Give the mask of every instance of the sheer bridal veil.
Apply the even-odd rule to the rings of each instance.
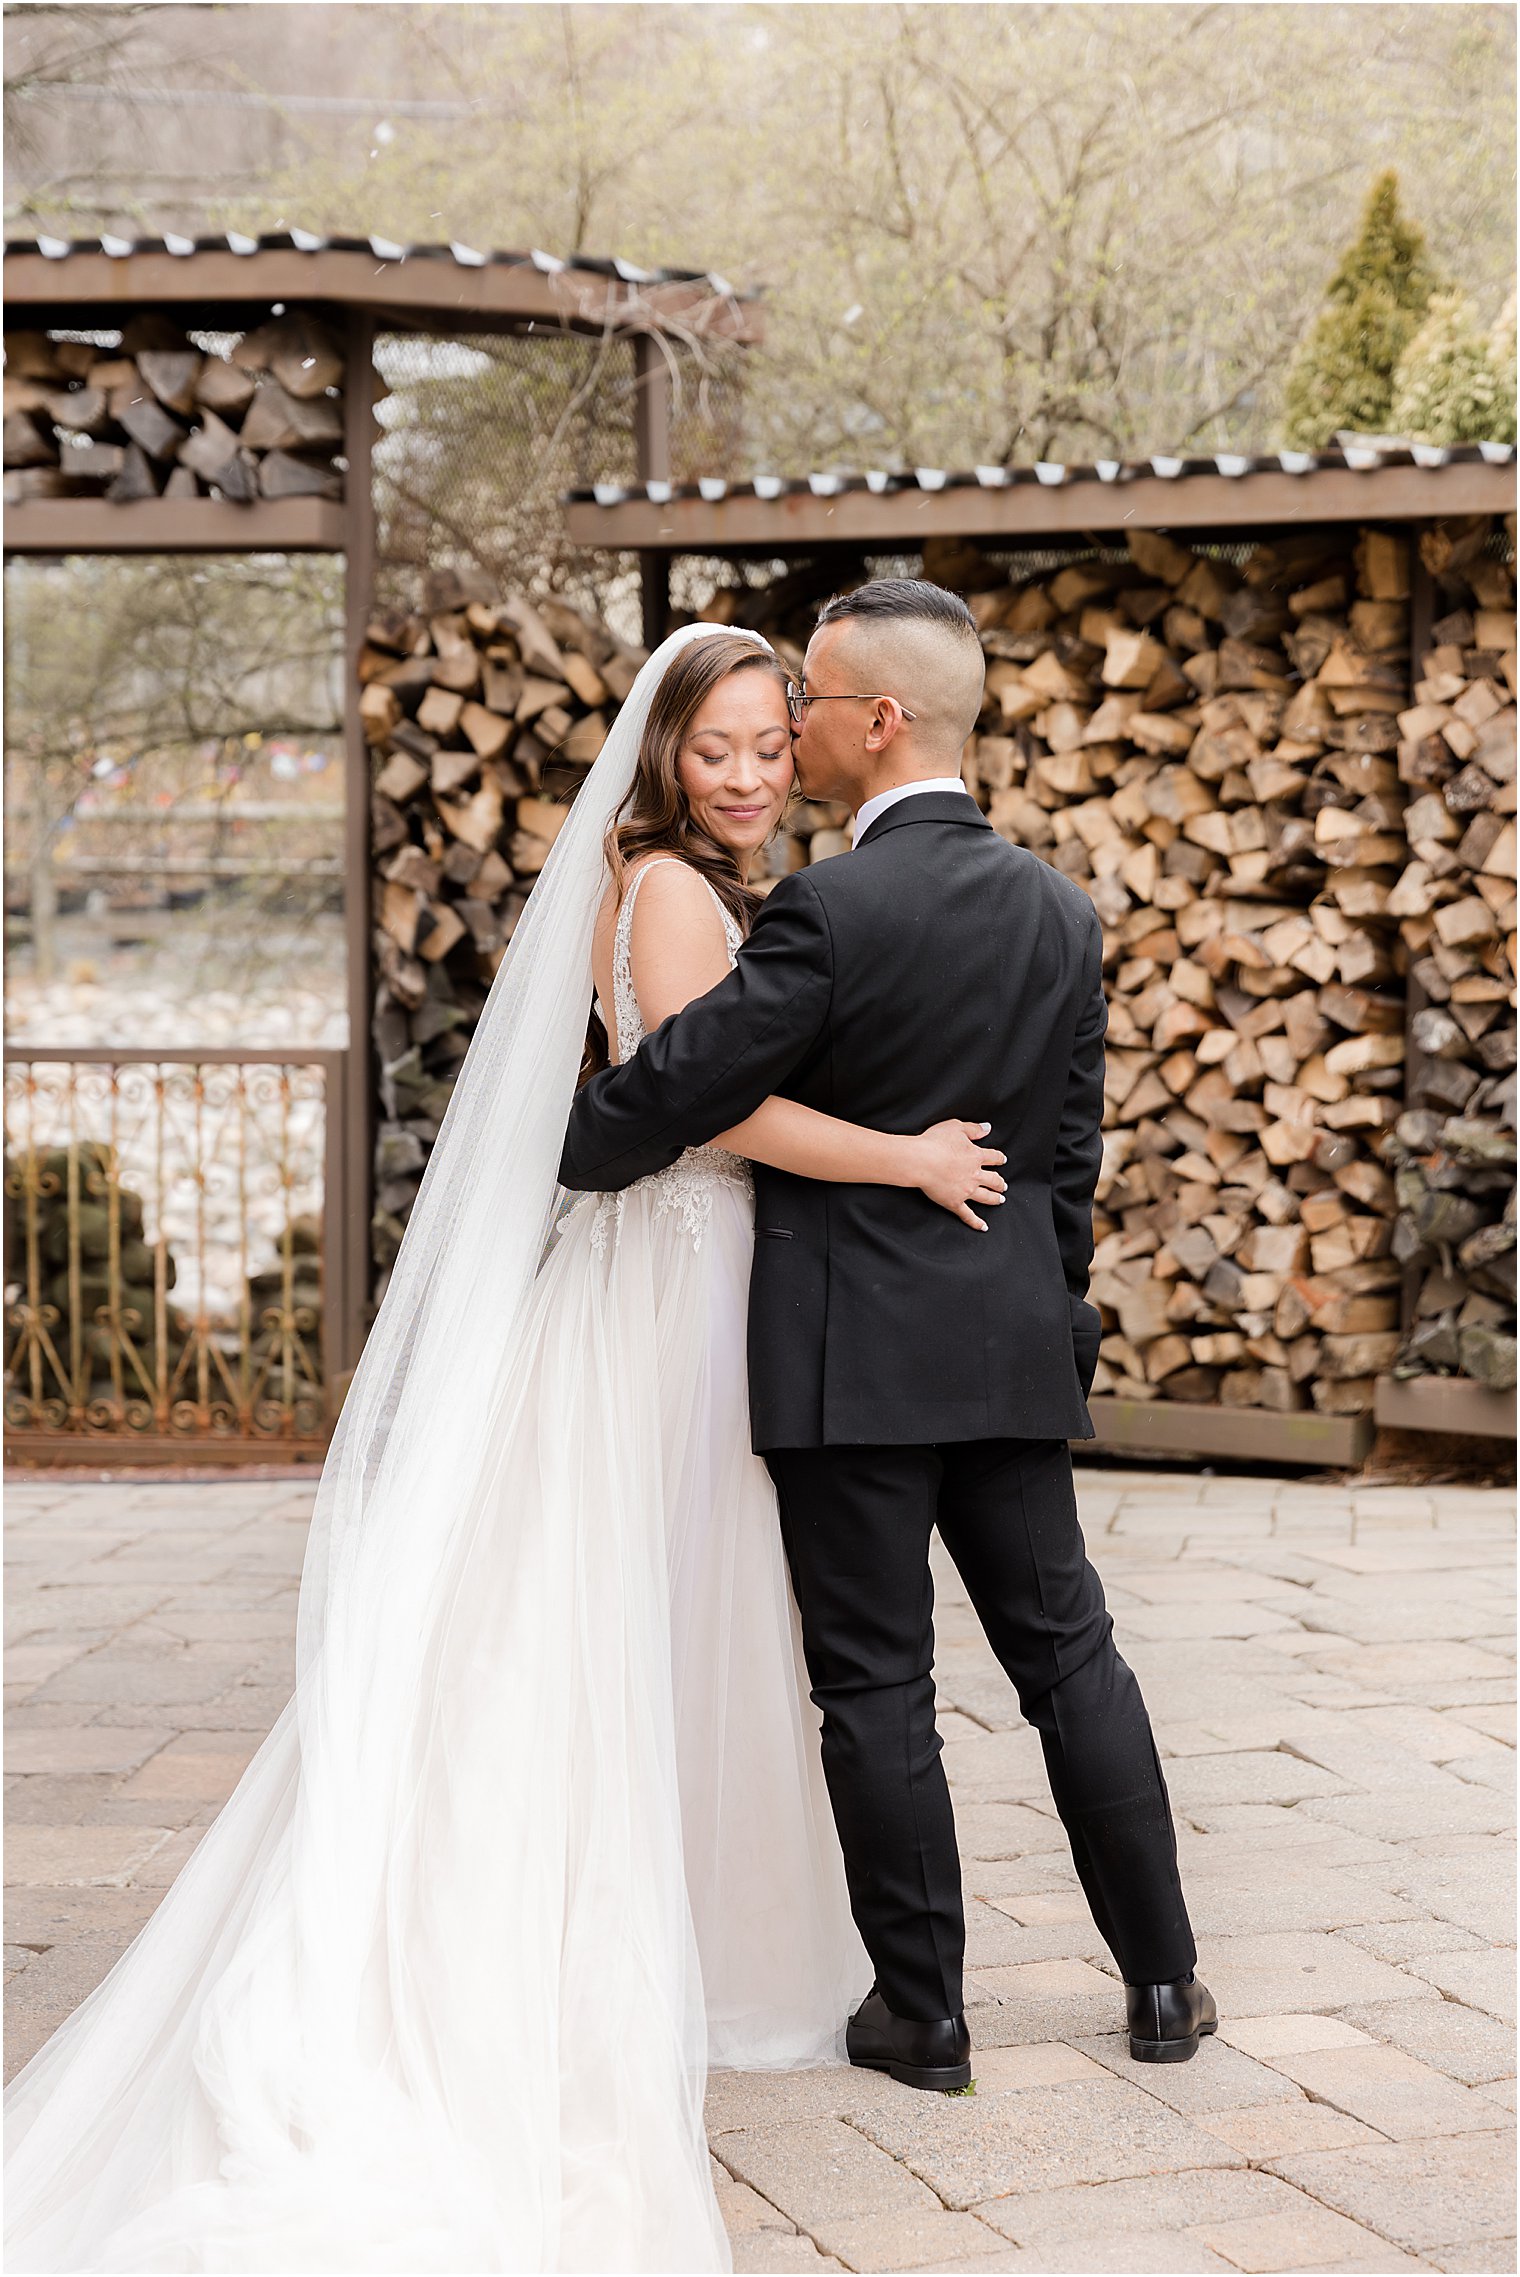
[[[473,2270],[727,2266],[701,2131],[704,2035],[664,1705],[637,1666],[577,1705],[568,1666],[588,1649],[545,1542],[512,1543],[512,1589],[527,1617],[501,1636],[523,1729],[460,1734],[458,1701],[497,1645],[469,1623],[473,1561],[489,1528],[507,1537],[536,1497],[494,1463],[513,1404],[535,1281],[561,1197],[556,1170],[583,1046],[607,830],[630,790],[649,702],[676,653],[719,626],[694,625],[672,634],[640,670],[525,907],[472,1042],[322,1473],[300,1587],[295,1696],[155,1916],[116,1969],[21,2073],[7,2098],[6,2225],[11,2270]],[[556,1788],[571,1740],[620,1764],[623,1749],[662,1807],[578,1821]],[[611,2226],[649,2258],[598,2259],[610,2209],[578,2214],[611,2188],[626,2194]],[[575,1958],[580,1921],[616,1921],[615,1947],[593,1966]],[[505,1910],[500,1934],[480,1917],[493,1891]],[[643,2174],[660,2203],[638,2202]]]
[[[374,1653],[369,1583],[421,1582],[437,1563],[439,1541],[481,1459],[481,1437],[492,1388],[500,1382],[562,1193],[557,1170],[591,1007],[591,937],[606,881],[604,837],[631,788],[649,703],[674,658],[691,641],[732,628],[698,624],[673,633],[644,664],[561,830],[509,944],[429,1163],[389,1288],[348,1397],[319,1488],[300,1604],[299,1650],[302,1669],[311,1668],[322,1648]],[[397,1606],[403,1629],[413,1616]]]

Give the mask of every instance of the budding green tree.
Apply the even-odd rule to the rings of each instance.
[[[1347,250],[1327,288],[1327,304],[1302,338],[1288,375],[1284,401],[1284,435],[1291,445],[1323,448],[1337,432],[1382,433],[1389,425],[1395,372],[1428,307],[1436,282],[1427,263],[1423,233],[1401,211],[1396,174],[1390,169],[1378,177],[1369,193],[1357,238]]]
[[[1484,333],[1471,297],[1453,289],[1433,296],[1426,318],[1407,346],[1396,370],[1390,417],[1391,430],[1400,436],[1435,444],[1493,441],[1514,442],[1516,428],[1513,371],[1507,386],[1495,357],[1495,337]]]

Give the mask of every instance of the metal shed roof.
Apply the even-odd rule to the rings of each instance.
[[[600,485],[568,494],[565,503],[570,534],[587,544],[676,552],[795,548],[811,544],[916,544],[929,535],[956,535],[1017,542],[1059,534],[1152,527],[1228,527],[1254,523],[1419,517],[1511,509],[1514,503],[1514,447],[1503,443],[1444,447],[1380,443],[1321,451],[1152,457],[1144,460],[945,470],[822,472],[733,483],[717,476],[681,484]]]
[[[287,298],[362,307],[391,320],[516,325],[546,321],[583,330],[670,330],[754,342],[764,328],[759,304],[710,271],[641,268],[620,258],[478,249],[459,242],[404,244],[378,236],[331,235],[293,227],[252,237],[234,231],[202,236],[61,238],[47,235],[7,237],[4,252],[4,287],[8,307],[41,324],[144,305],[241,305]]]

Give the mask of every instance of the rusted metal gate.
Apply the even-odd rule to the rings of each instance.
[[[28,1459],[78,1458],[88,1444],[118,1459],[271,1460],[320,1454],[355,1356],[341,1298],[345,1277],[344,1051],[299,1050],[31,1047],[5,1052],[6,1425],[13,1452]]]

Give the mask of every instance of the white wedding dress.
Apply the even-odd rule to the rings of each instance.
[[[705,2064],[766,2068],[828,2061],[871,1973],[848,1911],[769,1478],[749,1444],[743,1335],[753,1235],[750,1172],[738,1158],[704,1147],[617,1197],[586,1195],[560,1214],[468,1462],[448,1467],[467,1408],[438,1403],[427,1433],[384,1422],[409,1465],[370,1521],[330,1543],[320,1645],[291,1705],[135,1946],[14,2083],[7,2131],[8,2268],[15,2271],[687,2271],[730,2267],[701,2128]],[[616,925],[613,1022],[620,1058],[643,1039],[627,943],[640,872]]]
[[[559,1247],[541,1278],[541,1303],[561,1336],[572,1314],[617,1340],[611,1369],[595,1391],[583,1382],[566,1400],[606,1397],[628,1410],[623,1384],[635,1382],[642,1417],[659,1416],[665,1559],[669,1577],[676,1744],[685,1873],[700,1961],[710,2065],[734,2069],[780,2068],[842,2058],[845,2014],[870,1989],[872,1969],[853,1923],[827,1794],[771,1477],[750,1446],[745,1349],[748,1288],[754,1239],[753,1182],[747,1162],[716,1147],[700,1147],[618,1196],[583,1196],[569,1212]],[[631,970],[630,939],[636,896],[652,861],[632,877],[615,928],[613,1026],[618,1061],[632,1057],[645,1035]],[[732,965],[742,934],[714,895]]]

